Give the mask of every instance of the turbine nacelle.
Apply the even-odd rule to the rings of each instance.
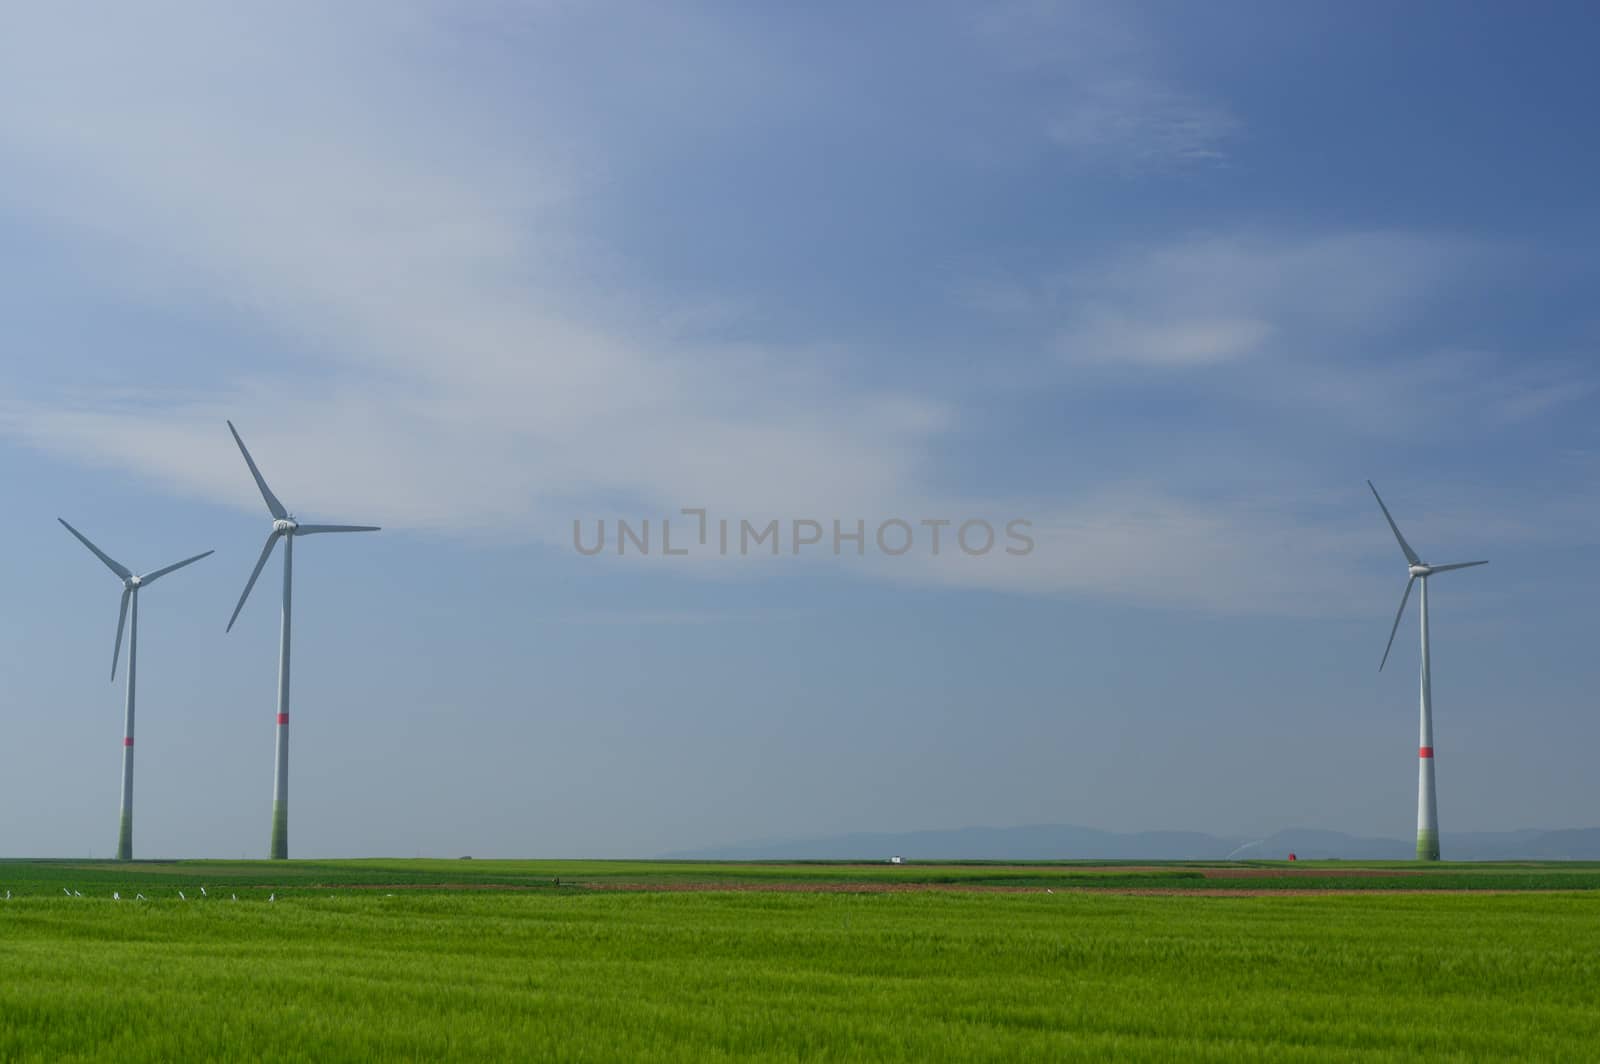
[[[58,521],[89,550],[123,583],[123,588],[111,675],[115,679],[123,631],[127,616],[130,598],[142,586],[210,555],[212,551],[207,551],[184,560],[143,575],[136,574],[104,553],[85,536],[65,520],[58,517]]]
[[[379,531],[378,526],[318,524],[302,524],[287,510],[270,489],[230,420],[228,426],[273,520],[272,529],[226,628],[231,630],[259,576],[279,540],[296,538],[307,535],[326,533]]]
[[[1484,565],[1486,561],[1433,565],[1424,562],[1405,539],[1370,479],[1368,484],[1408,563],[1409,577],[1402,596],[1380,666],[1381,672],[1389,655],[1413,585],[1419,579],[1425,579],[1433,574]]]

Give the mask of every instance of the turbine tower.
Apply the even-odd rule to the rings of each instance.
[[[132,860],[133,769],[138,617],[138,591],[161,577],[212,554],[210,550],[144,575],[136,575],[104,553],[84,535],[63,519],[57,517],[60,523],[122,581],[123,586],[110,680],[115,680],[124,626],[128,623],[131,605],[131,625],[128,625],[130,652],[126,681],[125,722],[124,731],[120,823],[116,856],[118,860]]]
[[[284,543],[281,626],[273,810],[269,858],[287,859],[287,793],[291,639],[292,569],[293,542],[296,537],[322,533],[379,531],[379,526],[304,524],[297,522],[270,489],[230,420],[228,426],[273,519],[273,527],[227,626],[230,631],[277,542],[282,539]]]
[[[1423,562],[1404,538],[1370,479],[1369,485],[1408,563],[1409,577],[1380,666],[1380,672],[1387,660],[1413,584],[1420,580],[1421,668],[1417,860],[1437,861],[1440,857],[1435,780],[1432,720],[1429,626],[1428,613],[1428,578],[1439,573],[1487,564],[1487,560],[1433,566]]]

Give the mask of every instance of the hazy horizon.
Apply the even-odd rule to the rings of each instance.
[[[1192,836],[1242,848],[1261,845],[1283,836],[1336,836],[1354,843],[1389,843],[1407,859],[1415,845],[1409,833],[1370,835],[1310,824],[1291,825],[1255,839],[1248,833],[1213,830],[1148,828],[1122,832],[1105,831],[1091,825],[1030,823],[1009,825],[979,824],[900,830],[891,829],[852,831],[837,834],[725,839],[645,853],[536,853],[448,851],[299,853],[293,859],[427,859],[452,860],[464,857],[485,860],[700,860],[748,859],[861,860],[860,845],[867,840],[909,843],[919,837],[976,836],[980,839],[959,852],[913,853],[907,859],[1022,860],[999,850],[987,854],[983,837],[1070,831],[1126,840],[1147,836]],[[1511,836],[1600,832],[1600,826],[1526,827],[1493,831],[1465,828],[1445,834],[1445,860],[1482,860],[1488,858],[1451,856],[1449,850],[1463,840],[1479,846],[1486,838],[1500,839],[1509,845]],[[247,851],[239,853],[140,853],[135,859],[147,861],[260,859],[262,854]],[[3,853],[0,860],[107,859],[114,846],[73,854]],[[1086,850],[1059,856],[1066,861],[1103,857],[1109,860],[1173,858],[1153,852],[1098,853]],[[794,850],[815,848],[818,854],[795,858]],[[1042,851],[1026,859],[1049,860],[1052,854]],[[870,858],[887,858],[891,850],[872,851]],[[1222,854],[1195,853],[1195,859],[1216,859]],[[1280,854],[1248,853],[1241,856],[1274,857]],[[1579,861],[1600,859],[1599,855],[1574,857]],[[755,853],[767,848],[772,852],[765,857]],[[823,852],[830,846],[838,847],[836,853]]]

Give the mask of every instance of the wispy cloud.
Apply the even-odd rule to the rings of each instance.
[[[1297,497],[1281,491],[1195,500],[1168,486],[1129,484],[1099,489],[1078,500],[1048,504],[1031,512],[1034,549],[1024,556],[978,559],[953,550],[884,561],[880,569],[891,576],[955,586],[996,589],[1026,594],[1074,594],[1230,614],[1324,615],[1358,612],[1369,604],[1379,576],[1353,579],[1380,546],[1353,491],[1329,498]]]
[[[1055,144],[1089,161],[1108,161],[1127,171],[1145,171],[1185,164],[1218,163],[1227,157],[1226,145],[1240,133],[1241,123],[1226,107],[1155,82],[1128,78],[1093,80],[1079,86],[1048,125],[1048,135]]]
[[[1201,366],[1231,361],[1257,352],[1273,331],[1273,326],[1261,318],[1210,316],[1202,312],[1165,320],[1134,317],[1118,311],[1088,311],[1059,338],[1059,346],[1066,357],[1076,362],[1125,361],[1158,366]]]
[[[1121,253],[1109,260],[1082,265],[1045,283],[1041,294],[1065,322],[1058,336],[1062,352],[1074,361],[1117,361],[1175,366],[1229,362],[1271,349],[1281,357],[1311,357],[1352,336],[1370,335],[1418,312],[1463,266],[1475,250],[1458,238],[1382,231],[1297,237],[1240,234],[1199,236]]]
[[[1365,435],[1395,435],[1425,423],[1463,428],[1477,425],[1512,426],[1592,396],[1598,382],[1585,359],[1501,351],[1455,343],[1447,323],[1440,327],[1437,309],[1466,292],[1494,290],[1508,281],[1499,248],[1450,234],[1399,231],[1272,235],[1248,228],[1235,233],[1199,235],[1118,251],[1029,279],[984,276],[969,282],[959,295],[973,310],[1043,337],[1080,382],[1110,389],[1146,387],[1151,373],[1181,373],[1186,386],[1198,393],[1243,406],[1286,409],[1337,422],[1343,430]]]
[[[12,433],[76,456],[118,461],[197,493],[239,497],[219,426],[230,413],[310,507],[338,500],[388,521],[453,529],[531,522],[609,497],[664,502],[728,497],[751,505],[875,499],[917,478],[922,442],[949,420],[941,403],[912,393],[844,394],[797,348],[731,346],[682,336],[664,340],[637,306],[553,279],[581,256],[553,205],[571,203],[558,151],[476,116],[469,101],[413,79],[413,63],[441,58],[427,49],[428,6],[397,13],[288,7],[270,9],[191,8],[181,23],[129,15],[83,42],[71,16],[40,13],[14,25],[7,44],[0,138],[7,156],[28,164],[8,197],[106,254],[100,279],[176,305],[198,296],[303,353],[291,368],[206,366],[181,400],[95,396],[11,404],[5,416]]]
[[[303,512],[466,535],[566,543],[577,514],[660,513],[698,504],[745,515],[924,516],[992,510],[991,499],[952,497],[940,457],[972,431],[960,380],[930,392],[909,372],[869,391],[839,379],[833,355],[777,334],[738,344],[717,339],[704,313],[613,289],[604,264],[617,250],[591,244],[587,187],[605,172],[606,145],[572,149],[570,120],[498,113],[499,83],[437,73],[460,58],[451,7],[430,5],[284,6],[252,10],[207,6],[97,13],[93,36],[69,10],[41,8],[14,18],[0,49],[0,202],[87,254],[81,280],[177,315],[201,306],[267,354],[189,357],[173,385],[147,389],[145,367],[97,361],[98,386],[31,388],[0,405],[0,431],[42,450],[130,471],[183,493],[259,508],[221,423],[235,419],[282,497]],[[1451,351],[1377,359],[1350,353],[1394,329],[1474,258],[1472,246],[1445,236],[1381,231],[1292,236],[1244,232],[1192,236],[1094,255],[1030,281],[993,284],[978,292],[988,311],[1025,322],[1069,370],[1114,393],[1124,372],[1179,375],[1232,401],[1320,414],[1358,431],[1391,431],[1406,392],[1427,389],[1439,417],[1491,409],[1507,421],[1537,417],[1591,390],[1583,372],[1511,371],[1497,356]],[[1029,592],[1085,593],[1237,611],[1293,611],[1290,580],[1265,560],[1293,543],[1314,547],[1330,566],[1303,576],[1333,599],[1350,593],[1335,569],[1357,546],[1288,473],[1249,494],[1204,496],[1159,469],[1098,479],[1072,500],[1047,486],[1006,502],[1006,512],[1034,520],[1040,544],[1030,558],[907,560],[868,567],[878,577]],[[1086,58],[1062,77],[1055,134],[1065,147],[1117,157],[1211,158],[1227,116],[1166,86],[1150,61],[1120,79]],[[677,90],[703,100],[740,95],[686,74]],[[1003,369],[1033,373],[1031,351]],[[915,366],[903,351],[869,353]],[[715,291],[696,306],[723,306]]]
[[[986,5],[975,18],[981,38],[1008,62],[1042,81],[1048,102],[1039,134],[1085,167],[1109,169],[1131,175],[1167,172],[1180,167],[1222,163],[1245,129],[1242,120],[1223,102],[1169,78],[1152,40],[1131,10],[1043,0]]]

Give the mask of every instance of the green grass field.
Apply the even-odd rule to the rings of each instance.
[[[0,1058],[8,1060],[342,1059],[771,1060],[1133,1060],[1592,1059],[1600,1039],[1600,865],[1440,866],[1415,876],[1360,876],[1360,870],[1414,872],[1414,866],[1313,866],[1281,879],[1278,864],[1228,866],[1263,878],[1210,879],[1200,866],[963,865],[907,866],[436,861],[98,863],[0,862],[0,997]],[[1259,890],[1257,896],[1183,896],[1197,886]],[[1152,887],[1175,891],[1155,898],[1125,893]]]

